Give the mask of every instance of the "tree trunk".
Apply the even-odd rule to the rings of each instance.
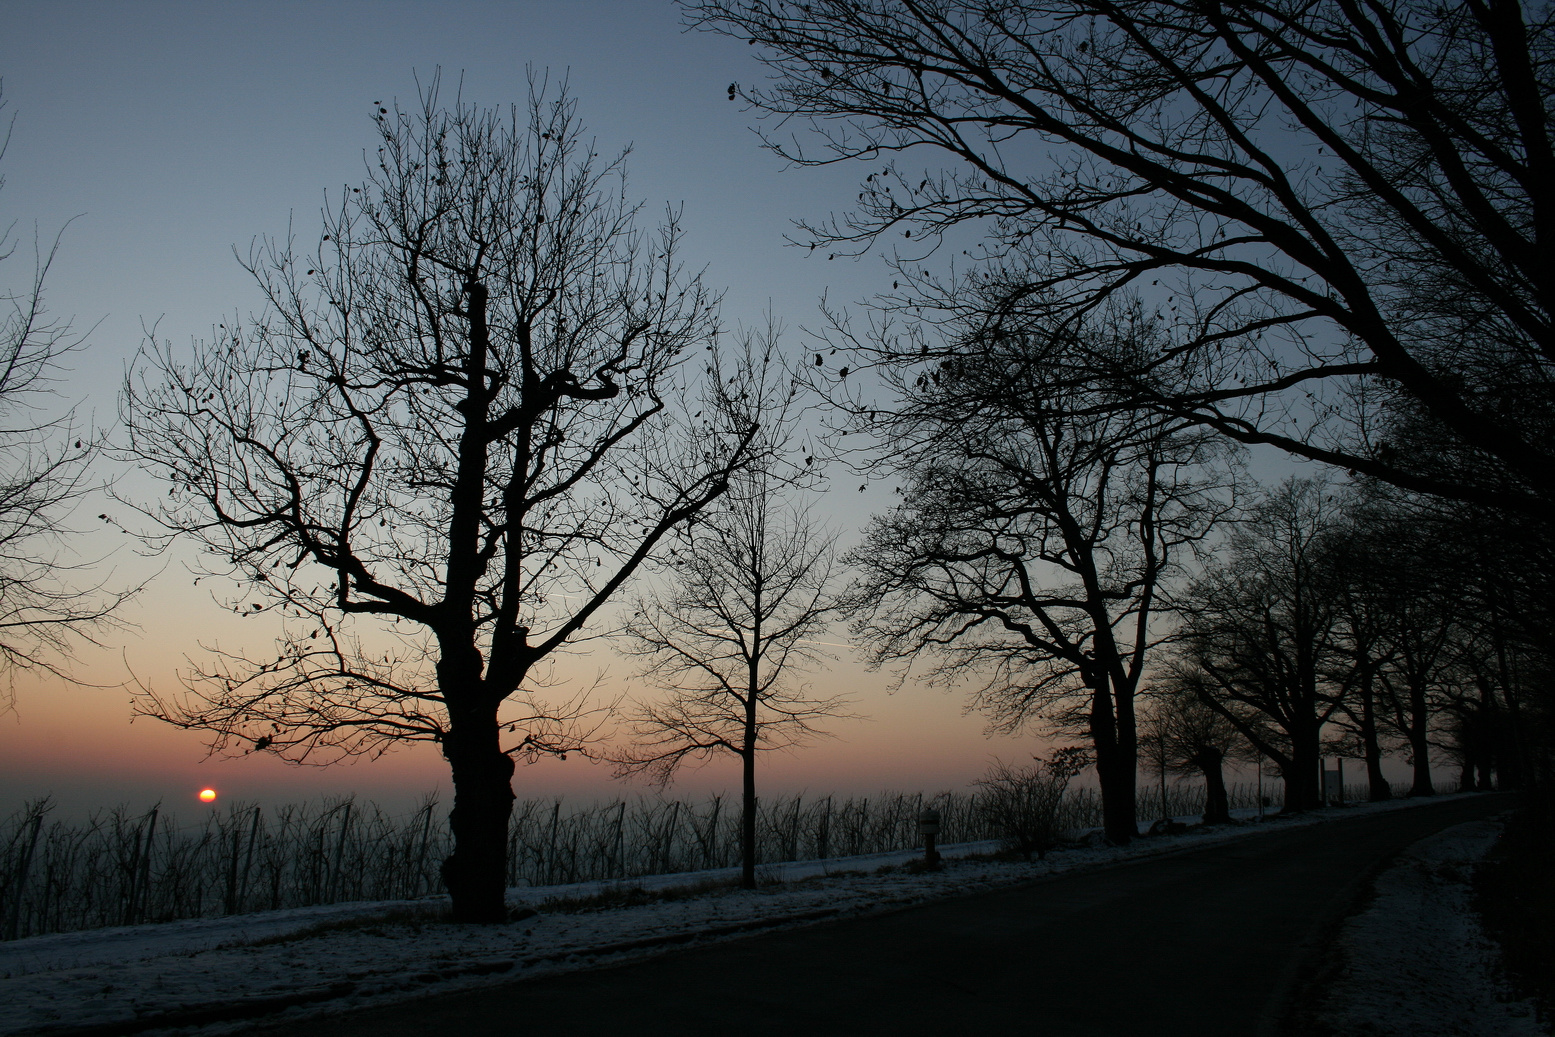
[[[1093,702],[1090,721],[1103,809],[1104,832],[1108,840],[1119,846],[1128,845],[1138,834],[1136,809],[1137,781],[1137,762],[1132,751],[1126,753],[1120,745],[1118,726],[1111,698],[1103,688],[1093,692]]]
[[[1490,791],[1494,788],[1493,773],[1498,760],[1500,719],[1492,689],[1482,686],[1480,706],[1476,713],[1477,729],[1475,763],[1477,778],[1475,788],[1479,791]]]
[[[759,734],[757,718],[758,661],[753,658],[750,664],[748,691],[744,703],[745,710],[743,740],[741,752],[742,772],[741,869],[741,888],[749,890],[755,889],[757,799],[756,795],[755,768]]]
[[[1281,762],[1281,772],[1285,787],[1285,801],[1281,813],[1298,813],[1317,808],[1321,800],[1319,768],[1321,764],[1318,741],[1317,723],[1294,726],[1290,731],[1291,739],[1290,765]]]
[[[1391,787],[1382,772],[1380,743],[1377,732],[1373,675],[1368,667],[1361,680],[1361,715],[1359,719],[1359,731],[1368,779],[1368,801],[1379,802],[1391,799],[1392,795]]]
[[[755,784],[755,752],[749,749],[742,754],[742,806],[741,829],[741,888],[751,890],[755,889],[757,799]]]
[[[1428,719],[1425,687],[1422,681],[1412,681],[1409,693],[1410,699],[1409,737],[1413,768],[1413,780],[1410,797],[1434,796],[1430,764],[1430,748],[1428,740]]]
[[[1229,809],[1229,799],[1223,775],[1223,753],[1216,749],[1205,747],[1195,754],[1194,763],[1204,774],[1206,785],[1206,803],[1202,820],[1204,824],[1225,824],[1230,822]]]
[[[1500,749],[1497,755],[1497,789],[1501,791],[1515,790],[1524,787],[1531,761],[1526,743],[1527,739],[1520,714],[1520,706],[1510,667],[1503,628],[1501,622],[1491,622],[1490,631],[1496,656],[1497,674],[1505,711],[1497,725],[1497,742]]]
[[[455,799],[449,822],[456,848],[442,864],[442,876],[452,900],[454,922],[492,924],[508,920],[505,900],[508,827],[514,795],[511,784],[514,767],[512,759],[502,752],[495,705],[455,711],[450,705],[450,727],[442,748],[451,768]]]

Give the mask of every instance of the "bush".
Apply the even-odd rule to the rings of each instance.
[[[1037,756],[1031,765],[1016,769],[1001,761],[995,763],[986,776],[974,783],[982,790],[982,806],[988,819],[1008,848],[1018,851],[1029,860],[1034,852],[1040,860],[1064,839],[1071,826],[1070,811],[1066,809],[1066,795],[1070,781],[1086,763],[1082,754],[1072,749],[1059,749],[1047,761]]]

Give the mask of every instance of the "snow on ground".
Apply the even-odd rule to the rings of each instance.
[[[941,848],[947,860],[941,872],[918,872],[903,866],[919,855],[911,851],[762,867],[759,890],[734,889],[735,869],[563,886],[510,889],[509,902],[537,913],[499,927],[459,925],[436,920],[446,900],[340,904],[229,917],[58,934],[0,944],[0,1037],[74,1032],[219,1034],[280,1012],[298,1018],[651,956],[685,945],[733,938],[756,931],[802,925],[1002,887],[1055,873],[1208,846],[1276,828],[1308,824],[1419,804],[1408,800],[1143,839],[1124,849],[1101,845],[1094,833],[1076,847],[1052,853],[1044,863],[986,860],[995,843],[977,843]],[[576,902],[593,897],[617,906],[582,907]]]
[[[1501,832],[1500,822],[1490,819],[1455,826],[1411,846],[1374,883],[1375,900],[1344,923],[1337,949],[1345,964],[1324,996],[1316,1017],[1343,1037],[1542,1037],[1550,1032],[1538,1024],[1532,1002],[1513,1000],[1497,970],[1499,948],[1484,931],[1472,904],[1472,865],[1485,857]]]

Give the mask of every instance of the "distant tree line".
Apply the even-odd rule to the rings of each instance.
[[[1000,728],[1032,723],[1086,735],[1094,752],[1113,840],[1132,838],[1142,695],[1149,699],[1146,751],[1214,778],[1220,760],[1250,750],[1275,761],[1293,810],[1317,803],[1319,753],[1338,749],[1364,758],[1379,797],[1381,755],[1402,747],[1414,765],[1414,792],[1428,794],[1433,751],[1456,759],[1468,784],[1547,782],[1551,772],[1555,508],[1555,221],[1551,11],[1513,2],[1343,4],[928,0],[682,0],[688,24],[745,41],[770,75],[761,88],[730,87],[767,126],[766,146],[799,166],[859,162],[863,181],[851,208],[802,225],[810,249],[830,257],[882,250],[893,280],[862,316],[831,312],[831,354],[816,354],[811,383],[831,401],[838,431],[879,445],[861,464],[897,482],[903,503],[874,522],[860,551],[857,630],[880,664],[977,684],[974,700]],[[1275,448],[1340,473],[1260,491],[1249,486],[1227,444]]]
[[[1505,528],[1487,530],[1475,508],[1412,496],[1378,484],[1344,485],[1296,478],[1259,495],[1229,535],[1224,555],[1184,587],[1176,604],[1181,619],[1154,690],[1148,733],[1172,769],[1202,771],[1213,788],[1222,761],[1255,755],[1275,763],[1285,781],[1287,810],[1319,803],[1319,755],[1362,759],[1372,800],[1391,796],[1380,763],[1388,753],[1402,753],[1412,767],[1411,795],[1433,795],[1432,761],[1449,760],[1457,769],[1458,789],[1518,788],[1549,779],[1550,709],[1547,623],[1554,602],[1547,582],[1528,581],[1524,564],[1549,572],[1540,543],[1508,544]]]

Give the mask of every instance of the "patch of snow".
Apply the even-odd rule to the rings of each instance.
[[[1490,818],[1449,828],[1411,846],[1374,883],[1375,900],[1343,925],[1338,949],[1344,961],[1340,974],[1325,992],[1316,1016],[1343,1037],[1547,1037],[1531,1002],[1513,1000],[1503,979],[1497,975],[1498,947],[1484,931],[1472,903],[1472,866],[1486,856],[1501,832],[1501,823]]]
[[[1050,853],[1046,862],[984,860],[996,843],[974,843],[943,847],[943,870],[915,873],[901,866],[922,855],[915,851],[762,866],[757,891],[735,890],[736,869],[509,890],[509,904],[538,912],[527,919],[497,926],[460,925],[433,920],[446,899],[326,905],[230,917],[55,934],[0,944],[0,1036],[60,1032],[114,1023],[141,1033],[219,1034],[284,1011],[288,1018],[346,1011],[415,997],[650,956],[682,946],[1000,888],[1052,874],[1204,847],[1266,831],[1418,805],[1406,800],[1151,837],[1117,849],[1091,833],[1076,847]],[[665,899],[597,910],[558,911],[555,903],[635,890],[645,890]]]

